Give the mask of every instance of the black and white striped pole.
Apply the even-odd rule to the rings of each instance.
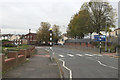
[[[52,28],[50,28],[50,48],[52,51]]]
[[[52,47],[53,43],[52,42],[52,36],[53,36],[52,32],[52,28],[50,28],[50,51],[51,59],[53,62],[53,57],[54,55]]]

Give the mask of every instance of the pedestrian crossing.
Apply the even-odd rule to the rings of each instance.
[[[62,55],[58,55],[63,58],[65,56]]]
[[[75,55],[67,54],[68,56],[73,57]]]
[[[58,56],[62,58],[67,57],[75,57],[73,56],[84,57],[82,56],[92,57],[96,56],[97,57],[101,57],[103,55],[99,54],[67,54],[61,55],[61,54]]]
[[[84,55],[78,54],[75,55],[82,56]]]

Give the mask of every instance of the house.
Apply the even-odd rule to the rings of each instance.
[[[115,43],[115,44],[119,42],[119,40],[118,40],[120,36],[120,28],[118,28],[113,31],[109,33],[110,37],[109,41],[110,39],[110,42]]]
[[[63,44],[66,42],[64,41],[68,39],[67,34],[63,34],[61,37],[61,38],[58,42],[58,43]]]
[[[9,40],[11,41],[18,40],[21,38],[21,35],[17,34],[19,35],[12,35]]]
[[[21,35],[17,34],[19,35],[11,34],[2,34],[2,40],[8,40],[10,41],[6,41],[2,44],[14,44],[19,45],[17,44],[22,44],[22,40],[20,39],[21,37]]]
[[[27,44],[32,44],[30,45],[35,44],[36,44],[37,40],[37,34],[35,33],[29,33],[27,34],[22,36],[22,38],[23,42]]]
[[[111,36],[116,37],[117,37],[118,34],[120,34],[120,28],[115,29],[114,31],[110,32],[110,36],[113,37]]]
[[[6,40],[10,40],[10,38],[14,35],[12,34],[2,34],[2,40],[5,39]]]

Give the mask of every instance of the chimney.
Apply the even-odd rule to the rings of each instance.
[[[29,29],[29,33],[31,33],[31,29]]]

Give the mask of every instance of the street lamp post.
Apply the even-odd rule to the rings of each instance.
[[[106,36],[105,47],[105,52],[107,52],[107,19],[106,17],[106,21],[105,32]]]
[[[107,51],[107,17],[104,19],[106,19],[106,23],[105,30],[106,37],[105,46],[105,51]],[[104,4],[102,5],[107,7],[109,5],[106,4]]]
[[[101,35],[100,38],[100,55],[101,53],[101,44],[102,46],[101,39]]]
[[[120,38],[120,34],[117,34],[117,44],[120,45],[120,41],[119,43]],[[116,55],[120,56],[119,51],[118,45],[116,48]]]

